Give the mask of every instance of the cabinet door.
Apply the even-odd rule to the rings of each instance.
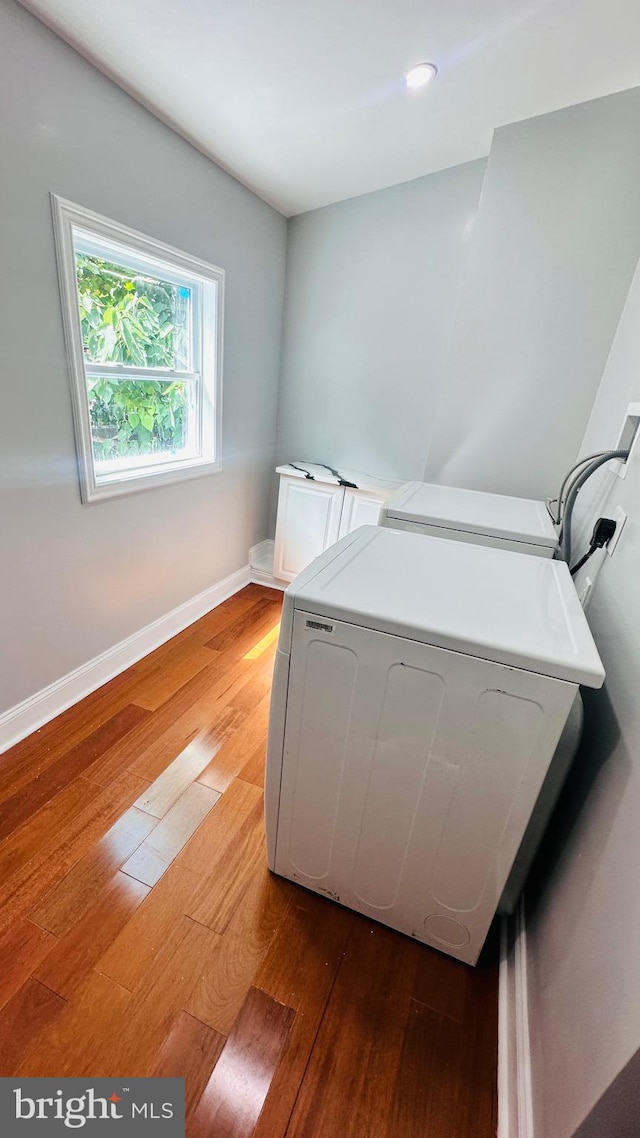
[[[299,478],[281,475],[280,480],[274,554],[274,577],[290,581],[327,547],[337,541],[344,491],[342,487]]]
[[[295,613],[289,681],[275,863],[277,872],[466,961],[475,964],[575,695],[572,684],[302,612]]]
[[[347,489],[345,491],[340,523],[339,536],[341,538],[359,527],[363,525],[377,525],[380,510],[386,498],[377,492],[358,489]]]

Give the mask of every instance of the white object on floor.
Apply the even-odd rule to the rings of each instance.
[[[287,464],[276,468],[280,478],[273,567],[273,577],[290,582],[317,556],[342,537],[364,524],[377,524],[380,510],[387,498],[398,486],[398,482],[384,480],[353,470],[340,470],[340,474],[346,481],[355,483],[355,487],[343,486],[327,467],[301,461],[295,465]],[[305,471],[313,476],[307,479]]]
[[[469,963],[476,962],[580,683],[599,688],[605,674],[565,563],[375,527],[364,527],[325,552],[286,591],[274,681],[267,760],[266,815],[269,865],[274,871]]]
[[[558,547],[557,534],[544,502],[420,482],[408,482],[388,498],[381,511],[379,524],[388,528],[418,532],[425,534],[491,546],[552,558]]]
[[[283,591],[287,587],[287,582],[275,578],[273,574],[274,546],[274,539],[267,539],[250,548],[249,557],[250,578],[251,582]]]

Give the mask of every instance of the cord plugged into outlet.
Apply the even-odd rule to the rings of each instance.
[[[588,550],[583,556],[570,570],[572,576],[576,574],[591,557],[597,549],[602,549],[608,546],[615,534],[617,526],[616,519],[600,517],[597,521],[594,527]]]
[[[606,547],[608,556],[612,556],[621,536],[624,527],[627,520],[627,515],[621,506],[617,506],[614,515],[616,524],[614,536],[608,542]]]

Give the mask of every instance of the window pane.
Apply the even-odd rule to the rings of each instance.
[[[143,457],[155,456],[159,459],[174,456],[181,457],[195,451],[195,416],[192,397],[193,385],[184,381],[121,379],[87,376],[93,453],[97,464],[111,462],[120,466],[127,466],[126,460],[136,460]]]
[[[190,287],[174,283],[76,249],[75,257],[84,353],[88,360],[95,363],[121,363],[132,366],[192,370],[191,338],[193,291]]]

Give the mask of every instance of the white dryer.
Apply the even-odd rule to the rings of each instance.
[[[426,535],[492,546],[552,558],[559,547],[557,534],[544,502],[534,500],[419,482],[409,482],[393,493],[380,510],[379,524],[383,527],[422,533]]]
[[[469,963],[476,962],[580,683],[599,688],[605,674],[565,563],[496,549],[368,526],[345,537],[306,568],[286,591],[274,679],[267,759],[266,816],[269,866],[276,872]]]

